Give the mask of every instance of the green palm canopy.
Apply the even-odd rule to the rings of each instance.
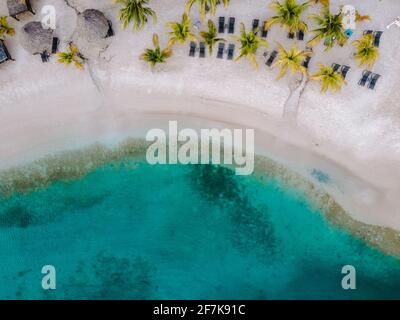
[[[334,45],[336,43],[343,45],[347,42],[347,38],[344,33],[345,31],[342,24],[342,11],[337,14],[331,14],[329,7],[324,6],[320,15],[311,15],[310,19],[317,23],[318,26],[319,27],[311,31],[314,33],[314,38],[307,43],[312,46],[316,45],[323,39],[327,50],[331,49]]]
[[[154,33],[152,40],[154,48],[153,49],[149,48],[145,49],[144,53],[140,56],[140,59],[147,62],[152,68],[161,63],[165,63],[167,59],[171,57],[172,55],[172,49],[169,47],[163,50],[160,48],[158,35]]]
[[[273,25],[278,24],[287,28],[290,33],[294,33],[298,30],[307,31],[307,25],[302,19],[302,15],[305,10],[310,6],[310,2],[305,2],[299,5],[296,0],[286,0],[282,2],[276,1],[272,2],[270,6],[272,10],[277,14],[267,20],[264,26],[265,30],[271,28]]]
[[[197,4],[201,20],[204,20],[208,11],[212,14],[210,15],[215,15],[217,7],[217,6],[222,3],[226,8],[229,4],[230,0],[187,0],[186,5],[186,11],[188,14],[193,6],[193,5]]]
[[[124,29],[127,28],[133,21],[133,26],[134,30],[139,30],[143,28],[148,21],[148,17],[152,17],[154,22],[158,21],[157,20],[157,16],[154,10],[147,6],[150,0],[114,0],[114,3],[120,4],[122,7],[119,12],[119,19]]]
[[[369,68],[372,68],[379,56],[379,50],[374,44],[374,36],[371,34],[365,34],[361,39],[353,41],[352,45],[354,45],[356,49],[356,54],[355,52],[354,58],[359,61],[360,65],[365,65]]]
[[[298,49],[298,48],[295,44],[291,49],[287,50],[279,43],[279,48],[278,52],[279,52],[277,61],[275,62],[273,66],[280,66],[280,71],[278,75],[278,79],[282,78],[289,70],[293,74],[298,73],[307,74],[307,69],[303,65],[304,60],[309,56],[310,56],[311,52],[306,51]]]
[[[321,83],[321,92],[326,92],[329,88],[333,92],[339,91],[346,83],[346,82],[341,74],[336,71],[331,67],[320,64],[319,67],[319,71],[313,75],[311,76],[311,80],[320,81]]]
[[[200,32],[200,35],[208,48],[210,55],[212,55],[213,49],[213,48],[217,42],[221,41],[225,41],[225,39],[217,37],[217,30],[215,25],[213,21],[209,19],[208,24],[208,31],[204,31]]]
[[[252,30],[247,33],[245,27],[243,23],[241,23],[240,36],[236,36],[235,39],[241,45],[240,50],[240,54],[235,61],[237,61],[245,57],[249,60],[252,65],[258,68],[258,65],[256,57],[256,53],[259,47],[268,47],[268,42],[257,35],[259,29]]]
[[[167,25],[172,31],[168,33],[170,34],[169,46],[173,46],[176,43],[184,44],[187,40],[193,41],[197,41],[196,37],[195,36],[191,31],[191,21],[186,13],[182,14],[182,18],[181,22],[171,22],[167,23]]]

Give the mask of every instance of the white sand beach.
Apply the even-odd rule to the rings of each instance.
[[[319,63],[330,64],[334,62],[351,66],[346,87],[338,93],[321,93],[319,84],[311,81],[307,83],[299,101],[289,99],[297,79],[288,75],[276,82],[277,70],[268,69],[263,63],[263,50],[259,50],[260,71],[256,71],[246,60],[236,62],[208,57],[204,59],[188,57],[188,45],[177,47],[168,63],[154,71],[138,58],[145,48],[151,46],[152,33],[159,33],[162,47],[167,41],[165,22],[178,20],[183,10],[183,0],[153,0],[151,6],[158,14],[157,25],[151,22],[141,31],[121,30],[117,18],[118,7],[109,0],[68,0],[79,11],[89,8],[101,9],[113,23],[116,35],[109,39],[107,48],[101,51],[91,48],[84,53],[90,59],[84,71],[58,64],[55,56],[47,63],[42,63],[39,56],[32,56],[21,48],[17,36],[6,39],[6,44],[15,61],[0,65],[0,168],[4,169],[29,162],[52,153],[79,148],[96,142],[115,143],[129,136],[142,137],[147,130],[156,127],[166,127],[169,120],[177,120],[182,126],[198,128],[216,127],[255,128],[256,152],[270,157],[304,176],[325,190],[355,219],[365,223],[400,229],[400,90],[400,65],[397,60],[400,47],[400,28],[385,28],[400,12],[400,2],[396,0],[349,0],[361,13],[372,15],[372,20],[361,23],[351,40],[358,38],[365,29],[382,30],[381,55],[373,70],[382,76],[374,91],[357,85],[363,71],[351,57],[352,46],[336,47],[324,54],[322,44],[316,47],[310,65],[310,73],[316,71]],[[61,40],[62,49],[72,39],[76,21],[76,12],[65,4],[64,0],[32,0],[36,16],[25,16],[20,22],[12,21],[17,33],[24,23],[33,20],[40,20],[40,8],[48,3],[57,8],[57,28],[55,33]],[[221,15],[234,16],[249,28],[254,17],[264,20],[272,14],[267,0],[232,0],[228,9],[220,8],[214,21]],[[288,47],[292,41],[286,38],[287,31],[274,26],[268,35],[269,51],[277,47],[276,40]],[[325,173],[331,178],[330,184],[321,184],[312,178],[311,173],[314,168]],[[0,4],[0,15],[7,15],[7,9],[3,0]],[[332,9],[346,3],[332,0]],[[308,13],[320,9],[316,5]],[[194,9],[192,19],[198,18]]]

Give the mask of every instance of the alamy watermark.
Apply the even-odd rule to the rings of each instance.
[[[46,29],[51,29],[55,30],[56,28],[57,16],[56,12],[56,8],[52,5],[46,5],[42,7],[41,12],[42,17],[41,22],[43,28]]]
[[[342,267],[341,273],[346,275],[342,278],[342,280],[341,285],[343,290],[355,290],[356,288],[356,270],[354,266],[350,265],[346,265]]]
[[[46,265],[44,266],[43,266],[41,271],[43,275],[41,284],[43,290],[55,290],[56,288],[56,270],[54,266],[52,265]]]
[[[153,165],[158,164],[197,164],[234,165],[236,174],[239,175],[249,175],[253,173],[254,169],[254,129],[224,129],[220,130],[216,129],[201,129],[199,133],[196,130],[187,128],[178,131],[178,121],[169,121],[168,133],[161,129],[150,129],[146,136],[146,142],[154,142],[147,148],[146,157],[148,163]]]

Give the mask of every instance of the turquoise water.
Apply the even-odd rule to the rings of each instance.
[[[330,225],[320,213],[313,211],[299,191],[283,189],[275,179],[261,183],[253,177],[236,176],[227,168],[208,166],[152,166],[127,161],[102,167],[78,180],[54,183],[48,187],[26,194],[16,194],[0,203],[0,298],[5,299],[253,299],[323,299],[400,298],[400,261],[369,247],[339,228]],[[350,264],[357,269],[357,290],[344,291],[341,287],[341,267]],[[41,288],[41,267],[50,264],[57,270],[57,290],[45,291]]]

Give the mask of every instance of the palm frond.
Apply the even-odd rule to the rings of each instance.
[[[321,92],[325,92],[329,89],[333,92],[339,91],[346,83],[346,82],[340,73],[337,72],[331,67],[320,64],[319,67],[319,71],[313,75],[312,75],[310,79],[313,80],[322,82],[321,83]]]
[[[157,16],[154,10],[147,6],[149,1],[150,0],[114,0],[114,3],[122,5],[122,7],[119,12],[118,16],[123,28],[127,28],[133,21],[133,29],[138,30],[142,29],[147,23],[150,16],[155,23],[157,20]]]
[[[337,14],[331,14],[329,8],[324,6],[320,15],[310,15],[310,20],[314,21],[319,27],[313,30],[314,36],[307,44],[311,46],[315,45],[324,39],[324,44],[327,50],[331,49],[335,44],[343,45],[347,42],[347,38],[344,33],[344,29],[342,23],[342,19],[343,17],[341,11]]]
[[[256,53],[259,47],[268,47],[268,42],[257,35],[258,30],[252,30],[247,33],[244,25],[242,22],[240,30],[240,35],[233,38],[241,45],[240,49],[240,53],[236,60],[237,61],[245,57],[249,60],[251,64],[255,66],[258,70],[258,65],[256,57]]]
[[[191,28],[191,21],[188,16],[186,12],[182,15],[182,19],[181,22],[171,22],[167,23],[167,26],[173,31],[169,32],[169,36],[170,34],[169,46],[173,46],[174,45],[178,42],[182,45],[188,40],[197,42],[196,36],[192,33]]]
[[[168,47],[162,50],[160,47],[159,43],[159,39],[157,34],[154,34],[152,40],[154,47],[155,48],[148,48],[140,55],[140,59],[147,62],[153,69],[157,64],[163,63],[167,62],[165,61],[172,56],[172,48]]]
[[[5,35],[6,36],[14,36],[15,34],[15,29],[8,24],[7,18],[6,16],[2,16],[1,18],[0,16],[0,38],[3,39]]]

